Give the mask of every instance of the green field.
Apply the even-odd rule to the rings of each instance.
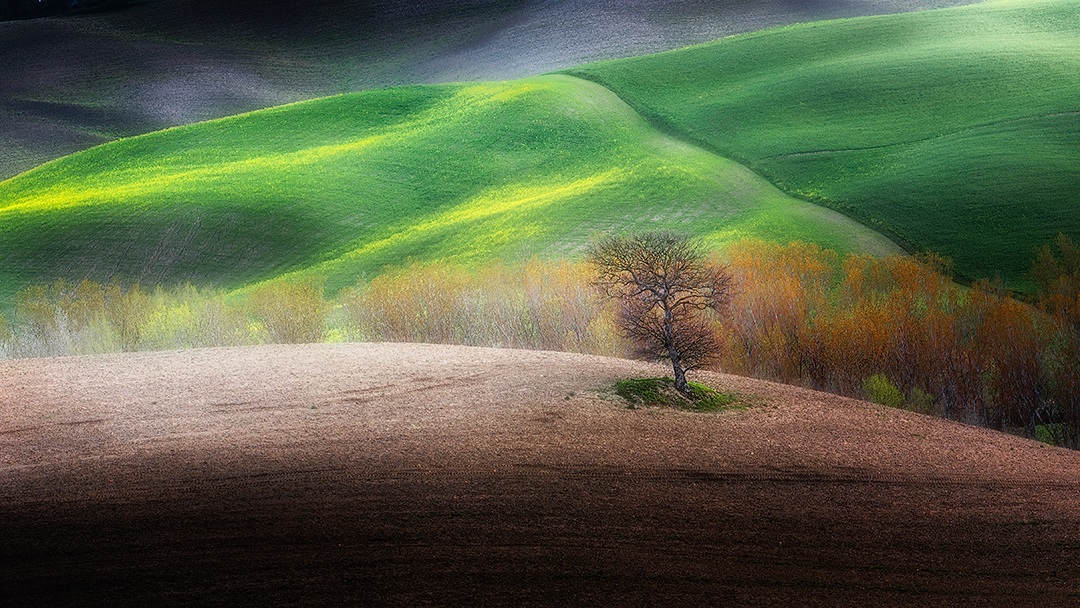
[[[449,260],[469,264],[493,260],[575,256],[596,232],[672,228],[700,235],[715,247],[744,237],[810,241],[844,252],[899,252],[887,234],[910,250],[932,249],[954,258],[961,278],[999,277],[1022,289],[1033,249],[1061,232],[1080,238],[1080,2],[1037,0],[798,25],[748,34],[662,54],[581,66],[560,74],[511,81],[398,87],[318,99],[123,139],[51,162],[0,183],[0,308],[9,307],[17,290],[30,283],[84,277],[146,284],[188,282],[234,288],[295,273],[324,275],[331,291],[409,260]]]
[[[732,37],[710,44],[661,54],[584,66],[567,72],[608,86],[653,122],[753,169],[789,193],[839,210],[893,236],[911,250],[934,250],[955,258],[957,272],[966,279],[1000,276],[1011,286],[1023,288],[1034,248],[1062,232],[1080,239],[1080,61],[1080,3],[1068,0],[991,2],[953,9],[800,25]]]
[[[789,197],[741,165],[660,133],[608,90],[577,78],[556,75],[506,82],[393,88],[321,99],[116,141],[55,161],[0,183],[0,301],[9,303],[19,286],[56,278],[137,281],[147,284],[187,281],[235,288],[294,272],[324,274],[331,291],[405,260],[448,259],[461,262],[574,255],[596,232],[668,227],[699,234],[716,246],[742,237],[812,240],[843,251],[893,252],[894,244],[838,213]]]
[[[570,0],[426,0],[421,2],[334,0],[298,3],[289,0],[157,0],[119,11],[0,23],[0,137],[0,180],[64,155],[115,139],[317,97],[389,86],[516,79],[596,60],[637,55],[671,49],[765,27],[815,19],[939,7],[972,0],[846,0],[837,3],[705,2],[698,0],[645,0],[593,3]]]

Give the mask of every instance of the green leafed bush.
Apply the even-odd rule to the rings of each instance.
[[[895,408],[903,408],[905,401],[904,396],[900,389],[883,374],[876,374],[871,376],[864,381],[864,389],[866,397],[871,402]]]
[[[907,409],[919,413],[930,415],[940,415],[940,411],[934,403],[931,395],[927,392],[917,387],[913,387],[909,393],[907,403]]]

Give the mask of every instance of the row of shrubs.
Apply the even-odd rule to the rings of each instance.
[[[627,351],[613,324],[612,305],[592,289],[586,267],[578,263],[533,261],[517,266],[493,264],[476,271],[448,264],[412,265],[385,273],[327,299],[320,281],[309,279],[272,282],[239,292],[186,285],[146,289],[139,285],[101,284],[89,280],[73,283],[62,280],[26,288],[18,294],[11,324],[0,315],[0,353],[12,357],[37,357],[275,343],[305,343],[325,341],[405,341],[551,350],[620,356]]]
[[[800,383],[831,392],[865,397],[880,402],[1030,436],[1048,436],[1056,443],[1080,448],[1080,317],[1066,299],[1055,302],[1044,289],[1039,307],[1019,301],[995,283],[982,282],[966,288],[949,279],[947,261],[931,256],[878,258],[854,255],[841,259],[833,252],[804,244],[779,245],[746,242],[732,251],[731,267],[737,283],[731,313],[724,323],[724,369],[742,374]]]
[[[314,283],[283,283],[262,288],[243,298],[230,295],[221,290],[184,285],[171,288],[159,286],[146,290],[138,284],[123,286],[118,283],[100,284],[86,279],[74,285],[61,279],[50,285],[35,285],[20,292],[16,299],[14,319],[5,332],[0,327],[0,342],[10,357],[35,357],[239,345],[272,342],[320,341],[324,336],[323,324],[326,304],[320,287]]]
[[[949,278],[947,262],[933,256],[876,258],[856,255],[843,257],[813,245],[746,242],[729,248],[726,260],[735,285],[731,311],[715,324],[722,343],[721,370],[799,384],[1048,440],[1080,449],[1080,285],[1068,260],[1071,244],[1062,240],[1058,253],[1041,251],[1035,274],[1042,296],[1037,306],[1016,300],[994,283],[959,286]],[[614,326],[614,307],[591,287],[591,270],[585,263],[533,261],[517,266],[494,264],[475,270],[449,264],[415,264],[385,273],[326,300],[322,284],[311,280],[270,283],[238,293],[186,285],[172,288],[58,282],[29,288],[19,294],[11,324],[0,318],[0,346],[8,356],[22,357],[270,343],[333,341],[406,341],[540,349],[624,357],[629,347]]]

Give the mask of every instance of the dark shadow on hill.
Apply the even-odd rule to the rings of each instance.
[[[116,462],[110,487],[69,472],[21,474],[31,496],[64,484],[60,498],[0,502],[0,579],[8,605],[438,605],[707,605],[1043,606],[1066,604],[1078,576],[1075,542],[1076,520],[1054,518],[1046,496],[1076,490],[992,483],[935,483],[914,479],[885,481],[800,471],[753,474],[647,466],[626,468],[583,465],[478,467],[467,460],[402,468],[340,458],[351,450],[329,444],[322,461],[245,460],[243,454],[198,454],[198,465],[186,468],[175,455]]]
[[[160,0],[5,0],[0,3],[0,21],[31,19],[60,16],[83,15],[124,9],[135,5]]]

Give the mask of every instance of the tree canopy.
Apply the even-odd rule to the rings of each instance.
[[[708,262],[704,246],[687,236],[667,231],[658,231],[629,236],[608,236],[593,243],[589,258],[597,271],[596,283],[603,292],[621,303],[617,323],[634,345],[635,354],[647,360],[668,360],[672,364],[677,390],[689,397],[690,391],[685,375],[686,371],[714,363],[721,350],[714,323],[705,311],[722,312],[729,304],[731,279],[724,266]]]

